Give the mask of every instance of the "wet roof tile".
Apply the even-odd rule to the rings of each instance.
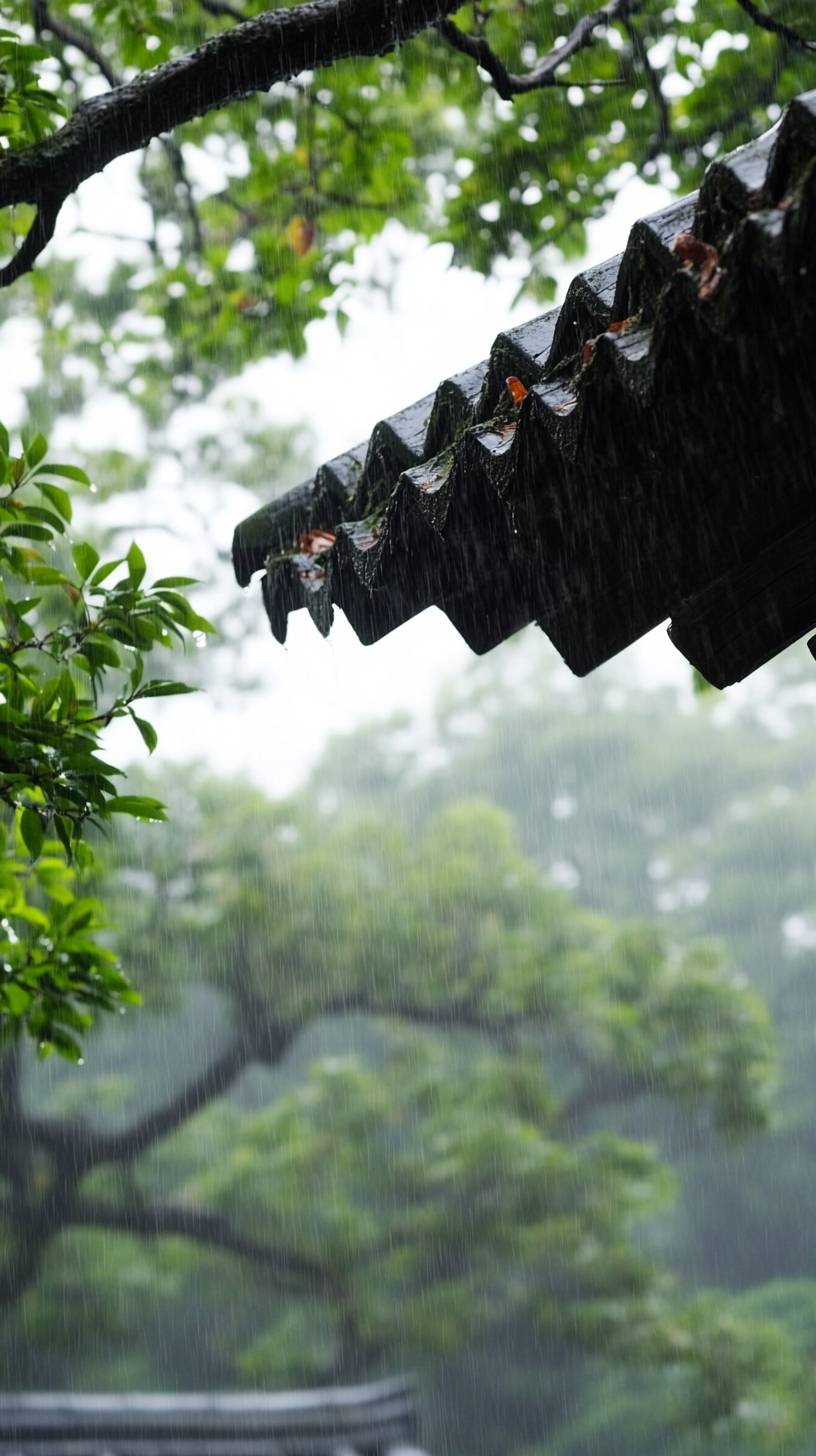
[[[809,586],[816,449],[816,372],[810,368],[816,306],[816,91],[794,101],[772,132],[710,167],[700,191],[635,224],[624,254],[576,277],[561,307],[499,335],[487,360],[442,383],[434,394],[374,427],[370,441],[320,468],[314,480],[265,507],[236,528],[234,566],[241,584],[263,569],[263,600],[275,635],[284,640],[288,613],[304,606],[325,634],[339,605],[364,643],[373,642],[430,605],[440,606],[476,652],[484,652],[531,621],[543,628],[575,673],[586,673],[670,616],[672,641],[718,687],[743,677],[816,624],[816,597]],[[528,393],[515,405],[504,382],[514,374]]]

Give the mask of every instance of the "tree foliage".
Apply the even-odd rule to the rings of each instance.
[[[223,1001],[217,1042],[205,1053],[195,1037],[158,1103],[144,1054],[111,1048],[119,1089],[97,1047],[99,1097],[130,1110],[112,1119],[73,1105],[71,1080],[57,1079],[50,1107],[34,1111],[24,1098],[6,1129],[7,1179],[19,1209],[37,1196],[38,1219],[18,1219],[5,1288],[21,1319],[45,1327],[76,1281],[93,1294],[96,1320],[116,1320],[117,1301],[98,1263],[106,1246],[89,1229],[116,1235],[120,1269],[134,1236],[152,1240],[172,1298],[206,1263],[221,1311],[236,1278],[261,1280],[261,1307],[242,1293],[230,1317],[238,1321],[217,1368],[218,1380],[346,1380],[405,1359],[428,1368],[513,1319],[530,1325],[543,1350],[598,1352],[687,1372],[690,1409],[710,1371],[711,1320],[684,1304],[641,1232],[672,1204],[675,1181],[652,1144],[607,1126],[615,1111],[655,1097],[684,1107],[704,1126],[738,1135],[765,1123],[773,1063],[768,1023],[759,999],[705,945],[671,946],[651,929],[579,910],[520,854],[507,817],[482,803],[461,803],[438,813],[415,843],[380,816],[326,816],[302,803],[269,804],[252,789],[175,777],[168,790],[172,821],[149,857],[128,831],[111,844],[109,903],[120,926],[119,948],[148,994],[175,992],[184,1021],[212,1040],[213,1010],[195,1013],[188,994],[206,983]],[[761,1340],[741,1335],[758,1357],[705,1419],[725,1418],[767,1375]],[[202,1252],[172,1255],[174,1238]],[[235,1274],[235,1258],[256,1275]]]
[[[158,739],[153,725],[139,714],[144,700],[188,691],[172,678],[145,676],[145,655],[210,628],[178,590],[190,584],[188,578],[165,578],[145,589],[146,562],[135,542],[123,558],[104,561],[88,541],[65,541],[73,510],[69,487],[90,487],[90,480],[79,467],[51,462],[43,435],[22,435],[19,453],[12,453],[8,433],[0,427],[0,800],[5,811],[0,878],[1,923],[0,1036],[7,1040],[25,1026],[43,1055],[55,1049],[74,1059],[82,1055],[79,1037],[90,1025],[95,1011],[120,1008],[137,999],[115,956],[97,937],[103,923],[100,904],[77,891],[77,877],[94,859],[84,835],[122,813],[147,821],[164,818],[161,802],[150,796],[121,793],[115,781],[124,771],[101,758],[101,735],[112,721],[129,716],[151,753]]]
[[[452,245],[454,260],[488,273],[503,258],[523,259],[523,287],[533,299],[552,298],[554,260],[582,252],[586,220],[601,214],[628,174],[690,189],[711,157],[762,131],[790,96],[814,83],[814,53],[807,43],[804,0],[778,0],[767,26],[750,2],[713,0],[667,8],[655,0],[616,0],[590,15],[577,4],[461,6],[455,19],[443,18],[452,8],[349,0],[338,22],[346,47],[327,36],[337,7],[307,13],[328,60],[322,69],[287,71],[287,36],[306,23],[307,9],[264,11],[261,3],[211,6],[192,0],[169,7],[155,0],[94,5],[92,17],[77,0],[15,0],[0,56],[7,78],[2,120],[11,149],[0,162],[0,197],[6,249],[13,256],[39,200],[41,225],[54,222],[62,195],[106,161],[146,140],[132,113],[149,94],[152,136],[180,119],[180,130],[151,144],[138,167],[141,190],[153,213],[152,232],[113,264],[102,301],[97,283],[90,301],[64,262],[34,273],[7,295],[7,309],[37,310],[49,345],[58,351],[81,329],[85,355],[107,377],[111,369],[136,401],[155,406],[157,391],[194,399],[219,379],[276,350],[302,352],[306,324],[329,313],[343,326],[348,269],[356,248],[395,219]],[[358,55],[379,25],[408,40],[383,57]],[[165,120],[157,89],[187,64],[188,80]],[[269,71],[254,83],[240,57],[266,57]],[[65,302],[59,326],[49,316],[54,287]],[[40,137],[79,105],[82,120]],[[85,226],[102,233],[110,224],[86,214]],[[156,327],[163,343],[147,348],[145,329]]]

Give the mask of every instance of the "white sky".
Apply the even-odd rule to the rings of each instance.
[[[447,246],[432,247],[391,223],[380,241],[359,251],[360,276],[377,276],[390,255],[400,260],[390,309],[377,292],[364,292],[349,302],[350,325],[342,340],[330,320],[308,327],[308,355],[301,361],[277,358],[254,366],[221,392],[253,394],[273,422],[308,421],[316,435],[319,459],[326,459],[366,438],[375,422],[434,389],[443,378],[486,357],[497,332],[534,314],[529,305],[511,310],[519,273],[510,266],[505,277],[488,281],[471,272],[449,269]],[[475,660],[442,613],[431,610],[374,646],[363,649],[339,613],[331,637],[323,642],[303,612],[291,619],[288,644],[282,649],[267,632],[257,583],[250,588],[257,602],[256,634],[246,654],[262,685],[239,695],[217,692],[153,704],[161,760],[202,758],[221,771],[248,770],[270,793],[286,793],[302,781],[330,734],[406,708],[424,719],[439,688]],[[90,218],[97,229],[114,217],[117,232],[146,235],[146,211],[134,191],[132,162],[126,158],[86,184],[60,225],[57,246],[84,259],[90,273],[110,257],[110,243],[73,229]],[[663,205],[668,194],[634,179],[623,188],[609,216],[591,226],[586,266],[622,249],[634,219]],[[689,671],[661,632],[629,651],[634,675],[678,681]],[[98,445],[134,439],[129,405],[107,396],[92,406],[81,423]],[[221,503],[201,502],[206,511],[216,505],[209,538],[219,551],[228,551],[233,526],[257,504],[240,492],[227,490]],[[21,324],[6,337],[6,379],[22,383],[36,375],[36,353],[31,333]],[[141,539],[153,571],[189,572],[179,541],[147,534]],[[126,760],[142,751],[133,729],[124,726],[109,749]],[[528,629],[529,651],[553,658],[554,650],[539,630]],[[16,416],[20,402],[10,384],[0,414]],[[150,491],[138,505],[148,519],[156,519]],[[560,272],[560,295],[576,269],[571,265]]]

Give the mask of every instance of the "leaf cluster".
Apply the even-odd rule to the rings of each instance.
[[[89,1022],[74,1003],[109,1009],[130,997],[114,959],[90,937],[101,925],[99,908],[73,895],[74,871],[87,868],[93,856],[83,836],[121,814],[148,821],[164,818],[163,805],[152,796],[120,793],[116,781],[124,772],[101,757],[103,729],[117,719],[130,718],[151,753],[157,742],[156,728],[140,714],[142,701],[189,691],[173,678],[145,676],[145,655],[212,629],[178,590],[191,584],[188,578],[164,578],[145,588],[146,562],[135,542],[123,558],[104,561],[89,541],[68,541],[73,509],[70,490],[91,485],[81,468],[50,461],[44,436],[22,434],[19,452],[13,454],[8,433],[0,427],[0,802],[14,828],[4,868],[0,1026],[10,1036],[24,1023],[44,1053],[54,1048],[77,1057],[81,1046],[64,1028],[80,1033]]]

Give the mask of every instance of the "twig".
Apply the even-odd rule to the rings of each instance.
[[[656,109],[658,121],[657,129],[651,140],[644,161],[653,161],[668,145],[671,132],[671,123],[670,108],[661,88],[660,79],[649,58],[647,47],[629,15],[623,18],[623,24],[631,45],[634,59],[643,69],[647,85]]]
[[[241,22],[247,18],[238,8],[229,3],[229,0],[199,0],[200,7],[211,15],[218,18],[231,18],[237,22]]]
[[[578,52],[593,43],[595,30],[616,20],[624,20],[639,7],[640,0],[608,0],[601,8],[579,20],[566,40],[551,49],[528,73],[512,74],[482,36],[473,36],[462,31],[447,18],[440,21],[436,28],[448,44],[474,60],[489,74],[497,92],[502,99],[510,100],[517,95],[548,87],[580,85],[599,87],[622,84],[619,79],[594,79],[580,82],[556,76],[558,68]]]
[[[784,39],[794,46],[812,52],[816,52],[816,39],[808,39],[795,29],[767,14],[756,5],[755,0],[736,0],[741,8],[758,27]]]
[[[192,235],[194,250],[199,256],[203,253],[204,241],[201,220],[190,180],[187,174],[181,146],[173,136],[161,136],[160,141],[168,158],[178,188],[183,191]]]
[[[52,15],[47,6],[47,0],[32,0],[31,7],[34,30],[38,37],[45,31],[50,32],[57,40],[78,50],[95,65],[111,88],[119,85],[119,79],[107,59],[87,32],[83,29],[70,24],[60,17]]]

